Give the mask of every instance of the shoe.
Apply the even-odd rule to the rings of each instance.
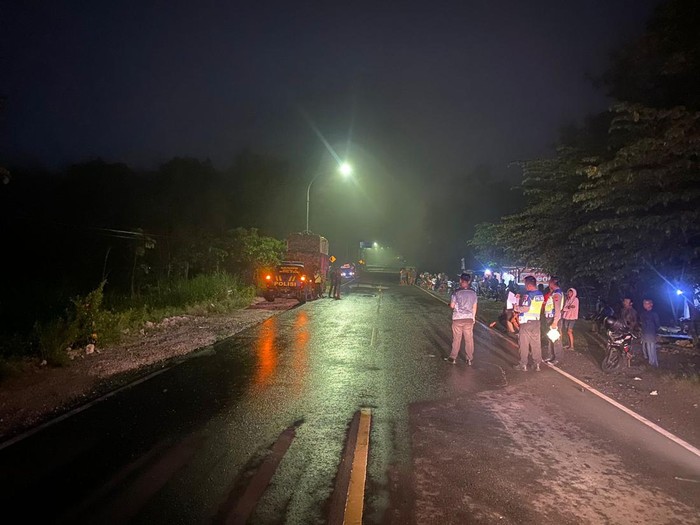
[[[540,365],[541,364],[537,363],[535,365],[535,371],[538,372],[540,371]]]
[[[560,361],[555,359],[551,359],[546,361],[551,365],[557,365],[561,362]]]
[[[514,369],[520,371],[527,371],[527,365],[521,365],[519,364],[514,366]]]
[[[448,357],[443,359],[449,363],[450,364],[456,364],[456,360],[454,358]]]
[[[468,361],[467,359],[467,364],[468,366],[472,366],[472,361],[470,358]]]

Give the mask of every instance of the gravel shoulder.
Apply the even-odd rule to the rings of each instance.
[[[257,297],[250,307],[224,315],[202,317],[185,315],[167,318],[156,324],[148,324],[140,333],[125,340],[117,345],[99,348],[94,353],[74,352],[73,358],[67,366],[57,368],[41,366],[35,361],[27,361],[19,374],[0,382],[0,442],[4,441],[122,386],[187,356],[195,351],[232,336],[281,312],[296,306],[297,301],[292,299],[280,299],[271,304]]]

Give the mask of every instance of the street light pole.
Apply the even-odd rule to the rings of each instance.
[[[310,190],[313,183],[318,177],[318,173],[311,181],[308,186],[307,188],[306,205],[306,226],[305,233],[309,233],[309,220],[310,198]]]
[[[310,199],[310,190],[312,185],[315,180],[319,177],[320,173],[318,173],[311,181],[307,186],[306,207],[306,226],[305,233],[309,233],[309,221]],[[344,162],[345,163],[340,164],[338,169],[341,174],[345,177],[349,176],[352,172],[352,167],[348,163]]]

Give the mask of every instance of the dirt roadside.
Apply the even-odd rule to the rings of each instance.
[[[279,299],[269,304],[261,298],[256,298],[250,307],[229,314],[204,317],[182,315],[165,319],[156,324],[149,323],[140,333],[116,345],[98,349],[94,353],[76,352],[68,366],[57,368],[42,366],[35,361],[27,362],[21,373],[0,383],[0,442],[5,441],[44,422],[170,364],[197,350],[238,333],[298,304],[295,299]]]

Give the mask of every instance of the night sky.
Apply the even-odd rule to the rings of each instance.
[[[217,167],[225,167],[243,147],[289,160],[293,170],[312,173],[329,162],[329,154],[303,114],[307,115],[341,157],[348,155],[359,175],[380,178],[397,192],[405,191],[411,205],[389,207],[401,213],[384,215],[383,225],[425,220],[420,211],[409,215],[405,209],[420,208],[421,194],[451,190],[442,185],[479,172],[515,185],[521,174],[508,163],[550,152],[560,127],[606,108],[611,101],[588,79],[603,72],[612,49],[639,34],[657,1],[649,0],[408,2],[101,2],[24,1],[4,2],[0,24],[0,95],[8,97],[0,125],[0,164],[60,166],[97,157],[147,169],[176,155],[210,158]],[[381,235],[381,226],[365,223],[355,236]],[[488,206],[473,213],[474,222],[489,217]],[[403,230],[426,230],[425,225],[414,223]],[[369,209],[381,207],[380,202],[369,202]],[[396,239],[396,228],[386,235]]]

